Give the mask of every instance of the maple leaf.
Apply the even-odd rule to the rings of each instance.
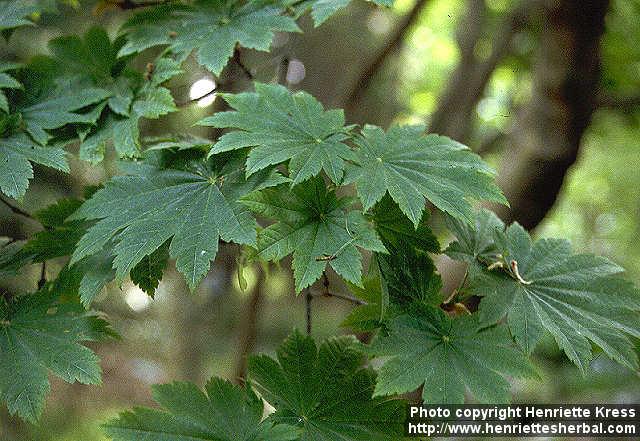
[[[505,232],[499,231],[495,236],[495,244],[500,254],[492,270],[480,269],[469,273],[469,292],[483,297],[479,309],[482,322],[486,324],[495,322],[506,316],[509,327],[518,344],[527,352],[532,352],[546,329],[552,334],[559,346],[584,373],[592,357],[591,343],[598,345],[609,357],[632,369],[638,369],[638,360],[634,348],[627,335],[640,337],[640,294],[631,283],[614,276],[624,270],[604,257],[581,254],[572,254],[569,241],[557,239],[544,239],[533,242],[527,232],[515,222]]]
[[[409,243],[412,247],[422,252],[440,253],[440,244],[428,225],[428,212],[424,212],[421,220],[416,229],[409,219],[405,216],[389,195],[385,195],[380,201],[375,204],[372,211],[372,219],[375,225],[377,231],[385,245],[388,249],[395,248],[401,250]]]
[[[79,113],[79,110],[104,101],[113,94],[109,91],[99,88],[89,88],[71,91],[60,88],[55,94],[34,104],[18,109],[22,116],[26,131],[32,136],[34,140],[43,145],[47,143],[51,137],[47,130],[56,129],[72,123],[81,123],[94,124],[97,118],[96,114],[92,112]]]
[[[130,272],[131,281],[140,287],[144,292],[153,297],[161,279],[169,257],[169,250],[166,242],[151,254],[144,257]]]
[[[38,11],[38,4],[36,0],[5,0],[0,3],[0,31],[2,31],[26,25],[33,25],[33,22],[29,21],[26,17]]]
[[[6,95],[1,89],[22,89],[22,84],[12,76],[6,72],[18,69],[22,65],[15,63],[3,61],[0,61],[0,109],[6,113],[10,113],[9,104]],[[0,132],[4,132],[1,129]]]
[[[256,223],[245,206],[237,202],[239,198],[253,191],[286,182],[286,179],[272,170],[265,170],[248,178],[244,177],[242,166],[245,157],[236,155],[230,159],[226,156],[216,156],[208,161],[208,168],[200,174],[176,170],[162,170],[150,166],[141,169],[139,174],[115,177],[110,181],[79,209],[70,219],[98,220],[79,241],[71,260],[72,264],[99,251],[109,242],[113,240],[114,266],[118,280],[122,279],[146,256],[152,253],[170,239],[170,256],[175,259],[178,270],[184,275],[192,291],[208,271],[217,252],[219,238],[241,244],[256,244]]]
[[[359,211],[348,209],[352,202],[350,198],[338,198],[334,191],[328,191],[322,177],[315,177],[291,189],[286,185],[252,194],[243,198],[242,202],[259,215],[276,220],[276,223],[260,231],[257,244],[258,256],[263,259],[277,261],[292,253],[295,284],[297,293],[309,286],[320,277],[328,264],[340,275],[347,280],[361,286],[362,264],[358,247],[371,251],[386,252],[385,248],[372,227]]]
[[[348,178],[345,183],[355,182],[364,210],[368,210],[388,192],[391,197],[414,224],[418,227],[427,199],[438,208],[464,221],[473,222],[473,211],[468,199],[480,199],[503,203],[507,202],[493,180],[493,170],[465,146],[446,137],[433,134],[423,136],[424,126],[395,126],[385,133],[381,128],[367,124],[362,131],[362,135],[355,140],[359,148],[356,152],[358,167],[349,168]]]
[[[341,183],[344,167],[344,160],[355,160],[353,153],[344,142],[348,137],[349,128],[344,127],[345,120],[343,110],[333,110],[325,111],[320,103],[306,92],[292,93],[283,86],[255,83],[256,93],[225,94],[221,95],[235,111],[219,112],[200,121],[198,125],[240,129],[222,136],[211,150],[211,154],[248,147],[253,147],[247,159],[247,173],[251,174],[268,166],[288,161],[289,174],[294,185],[320,173],[323,169],[334,183]]]
[[[23,133],[18,133],[5,138],[0,138],[0,190],[8,196],[14,198],[21,198],[25,194],[29,184],[29,180],[33,177],[33,169],[31,162],[39,164],[69,173],[69,168],[64,150],[57,147],[44,147],[36,143]]]
[[[523,354],[514,348],[513,342],[506,328],[501,325],[479,331],[479,321],[477,315],[450,317],[439,308],[415,304],[410,311],[391,320],[387,326],[388,335],[380,334],[366,349],[368,353],[384,357],[384,363],[378,370],[378,379],[375,391],[375,396],[410,392],[423,385],[423,398],[426,403],[464,403],[465,388],[482,403],[507,402],[510,396],[510,385],[504,376],[517,376],[532,377],[537,375]]]
[[[307,0],[303,1],[295,0],[285,0],[282,5],[296,18],[298,18],[311,9],[311,15],[313,19],[315,27],[318,27],[338,11],[346,7],[350,4],[351,0]],[[373,3],[380,6],[390,7],[393,6],[393,0],[368,0]]]
[[[46,262],[48,260],[68,256],[72,254],[79,239],[85,234],[89,223],[76,220],[67,221],[83,202],[76,199],[60,199],[55,203],[35,213],[34,217],[46,228],[34,235],[27,241],[0,252],[0,274],[4,270],[18,269],[29,264]],[[104,286],[116,277],[112,267],[113,258],[110,247],[105,247],[96,254],[83,259],[71,267],[66,266],[63,270],[67,272],[69,280],[65,295],[71,295],[77,293],[83,305],[88,307]]]
[[[43,407],[45,395],[49,392],[50,386],[47,376],[49,371],[66,381],[72,383],[76,381],[86,384],[99,384],[101,380],[101,372],[98,362],[98,357],[90,350],[79,343],[85,341],[93,341],[115,335],[108,328],[106,322],[82,311],[76,304],[54,304],[55,295],[45,290],[38,293],[20,297],[7,304],[0,298],[0,400],[6,401],[10,414],[17,414],[24,419],[34,422],[40,415]]]
[[[357,299],[360,299],[365,303],[354,308],[344,320],[340,326],[349,327],[355,331],[363,332],[372,331],[382,326],[389,303],[389,295],[386,283],[381,276],[378,261],[378,255],[374,255],[369,266],[369,271],[367,275],[363,277],[362,286],[358,286],[352,283],[347,282],[349,289]]]
[[[318,348],[312,338],[295,331],[277,350],[277,361],[265,355],[251,357],[249,361],[249,379],[261,394],[277,410],[268,418],[274,422],[288,424],[302,428],[301,441],[323,440],[368,441],[396,440],[402,438],[405,402],[401,400],[371,397],[375,386],[376,376],[372,370],[363,368],[363,355],[353,348],[356,339],[347,337],[328,339]]]
[[[262,420],[264,409],[263,401],[250,389],[245,389],[218,378],[213,377],[207,384],[204,392],[192,383],[175,382],[171,384],[157,385],[153,387],[153,398],[165,410],[137,408],[132,411],[121,413],[119,417],[108,422],[104,426],[106,434],[115,441],[137,441],[143,439],[151,439],[169,441],[292,441],[298,439],[297,431],[292,427],[284,425],[275,425]]]
[[[494,243],[495,232],[504,230],[504,224],[493,212],[483,209],[477,212],[473,225],[470,225],[457,219],[447,216],[446,221],[447,228],[455,235],[456,240],[449,244],[445,252],[451,259],[472,263],[494,259],[498,251]]]
[[[267,1],[241,2],[237,0],[230,1],[218,0],[196,0],[190,5],[172,3],[155,7],[135,15],[122,27],[127,37],[127,42],[119,52],[120,56],[137,53],[154,46],[165,45],[183,59],[195,50],[197,61],[218,76],[233,54],[236,44],[262,51],[268,51],[275,32],[299,32],[300,30],[292,18],[281,15],[281,8]]]
[[[392,248],[390,254],[377,256],[381,272],[387,288],[390,301],[397,305],[404,305],[416,302],[424,304],[438,306],[442,301],[441,289],[442,281],[431,258],[427,255],[418,251],[408,242],[401,242],[399,248]]]

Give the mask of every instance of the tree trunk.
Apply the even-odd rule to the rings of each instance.
[[[518,114],[507,143],[511,147],[505,152],[498,178],[498,182],[510,203],[511,208],[497,207],[498,215],[507,222],[517,221],[529,230],[538,225],[556,201],[567,171],[576,160],[583,135],[590,123],[595,106],[600,76],[600,41],[604,28],[604,19],[609,4],[609,0],[596,0],[587,4],[578,0],[553,1],[547,10],[545,28],[541,36],[540,47],[533,73],[533,88],[531,102]]]

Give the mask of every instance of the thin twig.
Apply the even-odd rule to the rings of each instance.
[[[310,288],[305,288],[305,292],[306,314],[306,329],[307,335],[311,335],[312,327],[312,305],[311,305],[313,297]]]
[[[37,285],[38,289],[42,289],[45,285],[47,281],[46,272],[46,261],[43,261],[42,264],[41,271],[41,275]]]
[[[327,292],[318,293],[313,296],[316,297],[333,297],[351,302],[358,305],[365,305],[368,303],[364,301],[355,297],[350,296],[345,294],[342,294],[334,293],[326,291]]]
[[[8,201],[3,197],[0,194],[0,201],[2,201],[14,214],[39,222],[36,218],[29,213],[14,205]]]

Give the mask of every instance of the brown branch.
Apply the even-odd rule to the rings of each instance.
[[[245,331],[239,346],[240,350],[236,368],[236,373],[234,378],[239,382],[246,377],[248,356],[252,353],[255,347],[258,332],[260,307],[264,296],[264,282],[265,274],[261,267],[258,266],[258,274],[257,281],[246,308],[246,324]]]
[[[407,14],[397,26],[389,40],[384,44],[365,67],[346,96],[344,105],[345,113],[350,114],[363,97],[371,85],[372,81],[383,67],[388,57],[398,50],[409,32],[417,22],[421,12],[429,0],[417,0],[411,11]]]
[[[306,331],[307,335],[311,335],[312,327],[312,302],[313,296],[312,296],[310,288],[305,288],[304,293],[305,298],[306,316]]]
[[[325,292],[313,294],[313,297],[332,297],[348,301],[355,304],[360,305],[365,305],[368,303],[364,301],[355,297],[354,297],[344,294],[333,293],[328,291],[325,291]]]

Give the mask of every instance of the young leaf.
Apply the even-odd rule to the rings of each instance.
[[[349,147],[342,142],[349,138],[342,109],[325,111],[320,103],[310,95],[304,92],[292,93],[282,86],[255,83],[256,93],[224,94],[224,98],[235,111],[220,112],[202,120],[197,124],[222,128],[234,128],[240,130],[224,134],[211,150],[211,154],[248,147],[254,147],[249,154],[247,161],[247,173],[251,174],[268,166],[289,161],[288,166],[293,186],[324,171],[336,185],[341,182],[344,168],[344,160],[356,159]]]
[[[239,198],[253,191],[285,182],[287,180],[272,170],[266,170],[245,179],[241,170],[242,157],[227,161],[219,157],[213,159],[214,167],[199,174],[174,170],[161,170],[150,167],[146,172],[135,176],[121,176],[113,178],[75,213],[72,218],[98,220],[80,240],[72,257],[71,263],[94,254],[110,241],[114,243],[114,266],[117,278],[122,279],[146,256],[152,253],[170,238],[170,256],[175,258],[178,270],[183,273],[191,290],[195,289],[208,270],[217,252],[219,239],[242,244],[256,244],[256,223],[244,206],[237,202]]]
[[[90,350],[79,343],[86,341],[93,341],[113,335],[104,321],[81,311],[75,304],[55,304],[52,293],[45,291],[18,298],[11,303],[2,305],[3,300],[0,298],[0,400],[7,403],[10,414],[16,414],[33,423],[41,414],[45,396],[49,391],[48,371],[70,383],[77,381],[86,384],[98,384],[101,380],[101,372],[98,362],[98,357]]]
[[[334,191],[328,191],[322,178],[316,177],[290,189],[288,185],[248,195],[242,202],[259,215],[278,221],[261,231],[257,242],[258,256],[263,259],[277,261],[292,253],[296,291],[298,292],[314,283],[322,274],[328,263],[340,276],[357,285],[361,285],[362,264],[358,247],[372,251],[387,252],[373,229],[360,212],[348,209],[352,202],[347,198],[338,198]]]
[[[275,425],[263,420],[264,406],[262,401],[252,390],[233,385],[227,381],[214,377],[207,383],[204,393],[192,383],[176,383],[153,386],[153,399],[166,410],[136,408],[132,411],[121,413],[119,418],[110,421],[104,425],[106,434],[115,441],[138,441],[144,439],[170,441],[291,441],[299,439],[295,428],[284,425]]]
[[[480,199],[504,203],[506,200],[493,180],[493,171],[480,158],[463,145],[445,137],[432,134],[423,136],[423,126],[394,126],[386,133],[379,127],[368,125],[362,130],[362,136],[355,141],[359,148],[356,152],[359,167],[350,168],[348,181],[356,184],[358,195],[366,211],[388,193],[417,228],[425,207],[425,199],[434,204],[437,208],[469,223],[473,222],[473,210],[468,199]]]
[[[509,327],[519,345],[527,352],[531,352],[539,341],[545,329],[551,332],[559,346],[584,373],[592,357],[591,343],[597,344],[611,358],[632,369],[638,369],[638,360],[633,345],[625,335],[640,337],[640,295],[633,285],[613,275],[622,272],[622,268],[603,257],[572,254],[568,240],[545,239],[532,242],[527,232],[519,224],[513,224],[503,233],[497,234],[498,248],[503,256],[502,267],[470,273],[469,291],[484,297],[480,304],[480,313],[483,324],[495,323],[506,315]]]
[[[25,194],[29,184],[29,180],[34,177],[31,162],[36,163],[62,171],[69,172],[69,168],[64,150],[56,147],[44,147],[39,145],[23,133],[19,133],[6,138],[0,138],[0,190],[8,196],[14,198],[21,198]]]
[[[388,357],[380,369],[375,396],[410,392],[423,385],[423,398],[426,403],[464,403],[465,387],[482,403],[507,402],[510,397],[510,384],[503,376],[536,376],[535,372],[523,354],[516,350],[506,328],[501,326],[480,330],[477,315],[450,318],[441,309],[422,305],[414,305],[412,312],[394,318],[388,325],[388,335],[379,335],[366,351],[379,356]]]
[[[158,6],[135,15],[123,26],[128,40],[119,52],[120,56],[137,53],[154,46],[165,45],[173,52],[184,58],[195,51],[197,61],[218,76],[232,56],[237,43],[245,47],[262,51],[268,51],[275,32],[298,32],[299,28],[291,17],[281,15],[281,9],[266,1],[242,2],[235,0],[230,1],[216,0],[198,0],[189,5],[173,3]]]
[[[249,378],[265,399],[276,408],[276,412],[268,418],[274,422],[295,425],[302,429],[301,441],[326,440],[357,441],[382,440],[394,440],[402,438],[405,405],[403,401],[380,398],[371,398],[376,379],[373,371],[362,368],[363,356],[352,347],[355,339],[343,337],[327,340],[317,348],[312,338],[295,331],[277,350],[277,361],[267,356],[254,356],[249,361]]]

